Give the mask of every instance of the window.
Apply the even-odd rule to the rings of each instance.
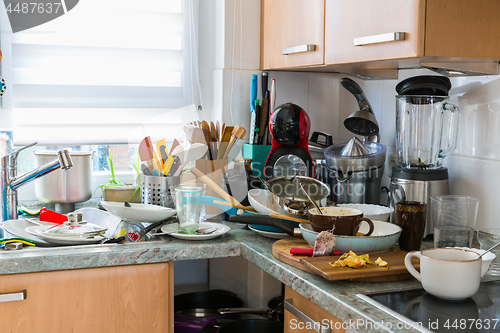
[[[2,76],[7,80],[7,90],[0,121],[5,122],[7,109],[12,119],[14,145],[18,146],[38,141],[40,145],[60,146],[66,145],[135,144],[149,134],[154,141],[163,138],[169,141],[183,138],[182,126],[198,117],[196,113],[200,104],[197,74],[195,9],[193,0],[86,0],[80,2],[71,10],[57,19],[33,28],[13,34],[7,30],[5,7],[1,6],[0,20],[1,24]]]

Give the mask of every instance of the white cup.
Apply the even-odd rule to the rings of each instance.
[[[480,285],[482,261],[477,253],[469,250],[453,248],[436,248],[420,251],[413,251],[407,254],[405,258],[405,265],[408,270],[417,280],[421,281],[423,288],[430,294],[439,298],[455,301],[465,299],[474,295],[478,290]],[[412,266],[411,259],[414,257],[419,258],[420,262],[420,273]]]

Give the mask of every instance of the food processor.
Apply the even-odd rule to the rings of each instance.
[[[389,192],[390,205],[393,209],[398,201],[417,201],[430,204],[430,196],[449,194],[448,169],[442,166],[443,159],[455,150],[458,128],[459,110],[457,106],[450,103],[448,93],[451,88],[451,82],[446,76],[421,76],[411,77],[399,83],[396,87],[396,142],[397,164],[392,168],[391,181]],[[424,237],[433,233],[433,224],[428,210]],[[394,214],[391,214],[391,223],[394,219]]]

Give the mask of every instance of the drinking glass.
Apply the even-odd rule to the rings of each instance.
[[[486,228],[478,230],[477,235],[478,240],[480,244],[480,249],[488,250],[490,248],[494,245],[500,242],[500,228]],[[495,259],[491,262],[489,270],[488,269],[487,274],[491,275],[500,276],[500,246],[491,250],[491,252],[495,254]]]
[[[201,196],[203,191],[203,187],[188,185],[182,185],[175,188],[175,203],[179,224],[179,228],[186,232],[193,232],[199,228],[201,205]]]
[[[471,196],[451,195],[443,195],[439,196],[431,196],[431,214],[434,230],[434,247],[438,248],[451,247],[471,247],[476,222],[479,200]]]

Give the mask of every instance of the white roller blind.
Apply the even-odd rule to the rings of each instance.
[[[35,141],[45,145],[66,144],[102,144],[137,143],[146,135],[167,139],[182,138],[182,125],[192,120],[197,105],[197,89],[193,88],[196,61],[192,59],[194,29],[192,9],[192,0],[81,0],[75,8],[55,20],[10,36],[12,63],[12,108],[15,144],[20,145]]]

